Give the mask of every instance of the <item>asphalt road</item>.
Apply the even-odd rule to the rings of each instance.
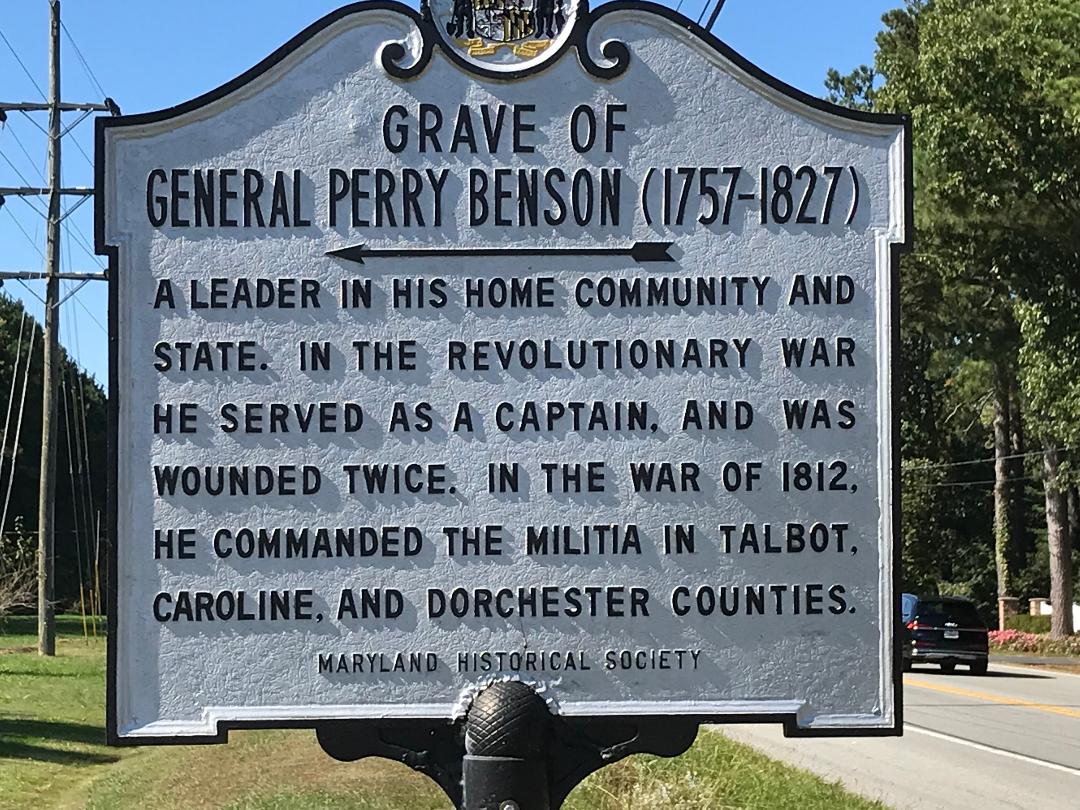
[[[905,737],[897,739],[789,740],[774,726],[726,726],[721,731],[733,738],[752,745],[775,758],[800,766],[895,808],[987,810],[994,808],[1016,808],[1024,810],[1078,810],[1080,806],[1080,676],[991,663],[988,676],[973,677],[962,668],[947,676],[935,667],[918,667],[905,678]]]

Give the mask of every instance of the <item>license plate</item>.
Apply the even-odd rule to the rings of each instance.
[[[959,639],[959,630],[948,630],[948,629],[944,631],[944,638],[950,640]]]

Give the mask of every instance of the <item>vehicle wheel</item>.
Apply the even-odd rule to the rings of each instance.
[[[974,675],[986,675],[988,670],[988,660],[982,660],[972,663],[970,666],[970,672]]]
[[[956,665],[955,663],[941,663],[940,666],[943,673],[951,673],[955,671]]]

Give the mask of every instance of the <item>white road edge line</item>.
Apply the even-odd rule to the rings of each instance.
[[[995,747],[975,742],[962,738],[914,725],[909,723],[905,723],[905,730],[952,742],[979,750],[1003,756],[1080,777],[1080,769],[1073,768]]]
[[[1080,673],[1073,673],[1041,667],[1037,665],[1011,664],[1003,664],[995,660],[990,663],[991,670],[1004,670],[1029,673],[1036,672],[1051,677],[1059,677],[1080,678]]]

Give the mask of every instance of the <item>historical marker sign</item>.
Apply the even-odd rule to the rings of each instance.
[[[113,742],[219,739],[230,725],[312,724],[324,719],[453,718],[477,686],[503,676],[533,683],[564,716],[679,714],[703,718],[757,715],[784,720],[792,733],[894,733],[899,727],[894,641],[895,426],[890,373],[896,324],[897,258],[909,226],[908,135],[903,120],[837,110],[766,77],[704,31],[660,7],[621,2],[593,11],[565,0],[440,0],[420,14],[393,3],[359,3],[322,20],[232,84],[172,110],[99,122],[98,243],[111,258],[112,398],[115,431],[109,728]]]

